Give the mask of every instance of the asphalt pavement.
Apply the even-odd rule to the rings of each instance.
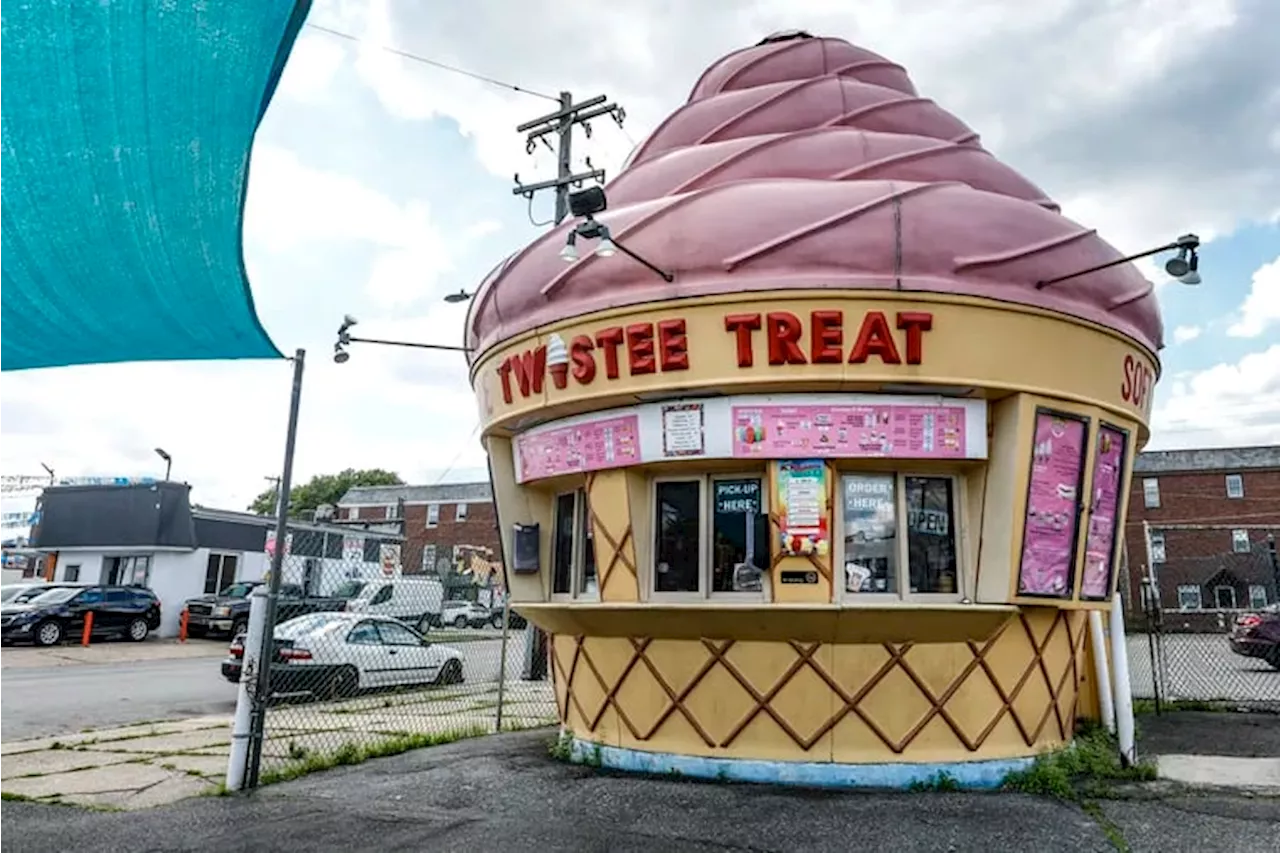
[[[1006,794],[824,792],[614,774],[558,762],[547,755],[551,733],[545,730],[462,741],[272,785],[252,795],[198,798],[146,811],[126,813],[97,812],[23,802],[5,802],[0,823],[0,849],[37,853],[84,849],[99,851],[349,851],[537,851],[680,853],[684,851],[839,851],[880,850],[967,853],[1112,851],[1119,836],[1132,851],[1271,851],[1280,835],[1280,800],[1175,793],[1166,797],[1104,801],[1092,815],[1061,801]]]
[[[221,653],[214,649],[209,657],[43,667],[6,666],[0,676],[0,738],[8,741],[139,722],[233,713],[237,689],[220,675]],[[498,680],[501,639],[493,638],[455,643],[464,656],[467,681],[472,684]],[[507,678],[519,678],[522,646],[512,641],[508,649]],[[37,651],[29,648],[6,648],[4,655],[23,655]]]

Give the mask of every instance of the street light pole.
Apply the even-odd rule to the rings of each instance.
[[[165,480],[167,483],[170,479],[172,464],[172,456],[162,448],[156,447],[155,452],[166,462]]]

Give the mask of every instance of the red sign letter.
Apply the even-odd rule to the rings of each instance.
[[[843,358],[842,312],[833,310],[812,311],[811,317],[812,331],[812,345],[811,350],[813,363],[840,363]]]
[[[504,401],[508,405],[513,403],[513,396],[510,375],[512,369],[510,356],[497,367],[497,372],[500,378],[501,382]]]
[[[546,372],[546,346],[541,346],[532,351],[526,351],[511,359],[519,390],[523,397],[542,393],[544,380]]]
[[[761,328],[761,314],[734,314],[725,316],[725,330],[736,334],[738,366],[742,368],[753,366],[752,332]]]
[[[629,325],[626,330],[626,337],[630,371],[631,375],[650,374],[656,372],[656,365],[654,351],[653,325],[649,323]]]
[[[849,363],[865,363],[871,355],[879,355],[885,364],[900,364],[901,360],[888,323],[883,312],[874,311],[867,313],[861,325],[860,330],[849,357]]]
[[[686,325],[684,319],[676,319],[658,322],[658,330],[660,365],[662,371],[681,370],[688,369],[689,363],[688,359]]]
[[[896,318],[897,328],[906,331],[906,364],[917,365],[922,363],[922,333],[931,330],[932,324],[932,314],[924,312],[899,312]]]
[[[807,364],[804,354],[797,343],[803,331],[800,320],[794,315],[788,312],[770,312],[766,318],[766,332],[770,365],[795,364]]]
[[[569,350],[572,367],[572,375],[581,384],[588,384],[593,380],[596,373],[596,366],[592,352],[594,345],[591,339],[585,335],[578,335],[571,341]]]
[[[623,331],[621,327],[612,327],[596,332],[596,343],[604,353],[607,379],[617,379],[619,375],[618,355],[617,351],[623,340]]]

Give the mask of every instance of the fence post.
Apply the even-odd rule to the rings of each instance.
[[[508,644],[510,615],[510,597],[509,591],[504,594],[502,635],[500,649],[500,660],[495,727],[495,733],[502,733]]]
[[[1114,701],[1117,733],[1122,762],[1127,766],[1133,766],[1137,762],[1132,697],[1122,601],[1118,591],[1113,596],[1110,617],[1112,668],[1114,679]]]
[[[292,360],[294,366],[284,459],[278,489],[275,547],[272,556],[263,630],[260,646],[260,659],[252,706],[250,746],[246,776],[246,787],[257,787],[266,719],[266,705],[271,693],[269,676],[274,652],[273,638],[277,603],[283,569],[284,553],[288,540],[288,515],[305,358],[305,350],[297,349]]]
[[[226,788],[231,791],[243,790],[248,773],[252,728],[252,716],[255,690],[259,670],[263,663],[261,659],[262,641],[266,618],[267,590],[259,584],[250,594],[250,610],[248,630],[243,642],[242,666],[232,730],[232,741],[226,777]]]
[[[1104,726],[1113,734],[1116,730],[1115,713],[1109,667],[1107,661],[1107,644],[1104,634],[1101,611],[1091,610],[1088,615],[1091,641],[1095,667],[1095,679],[1097,684],[1100,712]]]

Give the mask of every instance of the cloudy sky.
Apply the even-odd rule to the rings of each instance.
[[[1201,287],[1160,284],[1168,341],[1156,403],[1153,448],[1280,442],[1280,56],[1269,42],[1280,29],[1280,5],[1271,0],[944,0],[835,2],[831,0],[612,0],[478,0],[426,3],[415,0],[316,0],[254,148],[246,226],[247,263],[262,322],[281,349],[309,351],[296,468],[300,479],[349,466],[390,468],[414,483],[483,476],[474,405],[460,355],[356,346],[344,366],[330,361],[336,326],[345,312],[360,318],[357,334],[459,344],[465,307],[443,303],[443,294],[473,286],[495,262],[533,237],[550,213],[549,196],[528,205],[510,192],[515,172],[528,182],[553,176],[555,160],[544,149],[528,155],[514,126],[555,108],[551,102],[399,56],[391,48],[544,93],[607,94],[627,109],[624,129],[601,120],[590,140],[577,136],[574,153],[613,173],[632,146],[685,98],[700,71],[721,55],[786,27],[846,38],[906,65],[919,89],[981,132],[986,146],[1060,200],[1066,215],[1096,227],[1123,251],[1139,251],[1191,230],[1205,238]],[[0,450],[5,474],[38,474],[43,461],[62,475],[161,475],[157,445],[174,455],[173,477],[191,482],[196,502],[242,509],[280,468],[290,379],[287,361],[94,366],[4,374]]]

